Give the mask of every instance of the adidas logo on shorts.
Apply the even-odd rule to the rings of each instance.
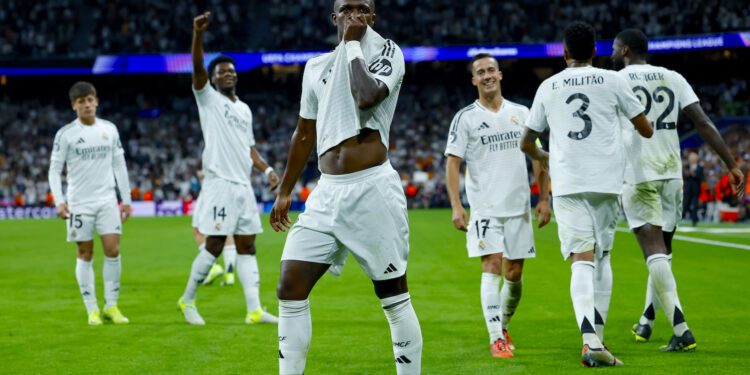
[[[396,272],[397,270],[395,266],[391,263],[387,268],[384,273],[385,274],[391,273],[392,272]]]
[[[499,316],[497,316],[493,317],[493,318],[488,321],[490,322],[501,322],[501,320]]]

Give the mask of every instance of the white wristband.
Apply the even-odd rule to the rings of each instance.
[[[264,172],[266,176],[267,176],[274,171],[273,167],[269,166]]]
[[[362,53],[361,45],[359,41],[349,41],[345,43],[347,55],[348,62],[350,63],[354,60],[360,58],[364,60],[363,51]]]

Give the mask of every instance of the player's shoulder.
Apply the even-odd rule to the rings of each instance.
[[[474,112],[478,110],[479,108],[476,102],[472,102],[472,103],[458,110],[454,116],[454,119],[457,121],[461,119],[465,114]]]
[[[96,120],[98,124],[99,123],[108,130],[116,132],[118,131],[117,126],[112,122],[108,120],[99,118],[97,116]]]
[[[62,138],[67,134],[69,134],[70,129],[74,129],[77,123],[77,120],[73,120],[60,128],[60,129],[57,130],[56,135],[57,138]]]
[[[524,114],[528,114],[530,111],[528,107],[524,105],[517,103],[507,99],[504,99],[504,101],[508,107],[508,109],[512,111],[517,112]]]

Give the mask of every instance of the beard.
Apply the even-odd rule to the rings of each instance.
[[[625,59],[621,59],[613,58],[612,61],[613,69],[617,71],[618,71],[624,68],[625,67],[624,60]]]

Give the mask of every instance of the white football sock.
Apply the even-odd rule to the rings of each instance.
[[[647,257],[647,263],[651,279],[656,293],[668,318],[672,325],[675,335],[680,336],[688,329],[681,307],[676,288],[676,283],[666,254],[655,254]]]
[[[279,348],[279,375],[296,375],[303,374],[305,368],[306,356],[310,345],[312,333],[312,324],[309,303],[309,299],[303,300],[279,300],[279,319],[278,326]]]
[[[582,335],[583,343],[593,349],[601,348],[603,346],[596,333],[593,323],[595,321],[594,292],[594,276],[595,266],[593,262],[585,261],[578,261],[571,264],[571,277],[570,292],[573,305],[578,326]]]
[[[237,251],[235,245],[229,245],[224,247],[222,253],[224,258],[225,270],[226,273],[234,273],[237,267],[236,263]]]
[[[96,298],[95,289],[95,280],[93,266],[93,260],[87,261],[77,258],[75,272],[80,291],[88,314],[90,314],[94,311],[99,311]]]
[[[245,254],[237,254],[237,268],[236,272],[244,291],[244,293],[246,300],[247,311],[251,312],[261,308],[259,296],[259,274],[257,262],[255,255]]]
[[[647,325],[653,328],[655,316],[661,306],[661,304],[655,291],[653,286],[653,282],[651,276],[649,275],[647,283],[646,300],[643,313],[639,320],[639,324],[643,325]],[[668,254],[667,257],[671,268],[672,254]]]
[[[113,258],[104,257],[103,274],[105,305],[105,309],[115,306],[118,300],[120,288],[121,270],[121,257],[118,253],[118,256]]]
[[[421,370],[422,337],[419,323],[416,315],[411,303],[409,292],[381,299],[381,304],[383,308],[390,327],[393,347],[396,363],[397,375],[403,375],[420,374]]]
[[[183,301],[186,303],[190,303],[194,302],[196,297],[198,286],[203,282],[212,266],[216,262],[216,257],[204,250],[199,252],[192,264],[191,271],[183,297]]]
[[[604,342],[603,336],[604,326],[606,322],[612,293],[613,277],[612,269],[610,261],[610,254],[606,254],[603,258],[596,260],[596,264],[594,284],[595,298],[595,327],[596,333],[600,341]]]
[[[490,338],[490,345],[502,337],[502,320],[500,316],[501,310],[501,296],[500,291],[501,275],[490,273],[482,273],[480,292],[480,298],[485,320]]]
[[[516,282],[514,282],[504,278],[503,285],[500,292],[501,296],[502,314],[502,328],[506,329],[521,299],[522,292],[523,278]]]

